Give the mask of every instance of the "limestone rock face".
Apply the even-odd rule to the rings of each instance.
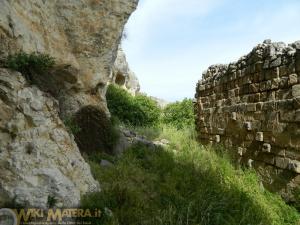
[[[267,40],[257,46],[247,55],[228,65],[215,65],[210,67],[203,74],[202,80],[198,82],[196,90],[196,99],[195,108],[197,116],[196,125],[200,141],[211,144],[220,143],[228,147],[239,162],[252,166],[257,169],[263,178],[264,184],[269,190],[278,192],[288,201],[293,201],[293,192],[300,186],[300,175],[299,171],[300,159],[300,57],[299,41],[289,45],[281,42],[275,43]]]
[[[63,94],[60,97],[60,103],[65,114],[74,113],[83,105],[89,105],[101,102],[105,104],[105,93],[106,85],[109,79],[116,56],[125,23],[130,15],[136,7],[138,0],[68,0],[64,1],[26,0],[16,0],[12,1],[4,0],[0,2],[0,59],[8,55],[22,50],[29,53],[37,51],[42,53],[46,53],[54,57],[59,64],[65,65],[69,65],[77,70],[76,79],[72,84],[68,86],[68,90],[62,90]],[[94,92],[93,97],[88,93]]]
[[[140,91],[140,85],[138,79],[134,73],[130,68],[127,61],[126,56],[124,52],[121,47],[119,47],[117,56],[113,69],[113,71],[110,82],[118,85],[129,91],[132,95],[134,95]]]
[[[94,179],[91,174],[89,165],[84,160],[81,155],[72,135],[68,133],[66,128],[59,117],[58,110],[58,101],[46,94],[42,92],[35,86],[29,86],[20,73],[15,72],[5,69],[0,69],[0,177],[0,204],[13,200],[22,205],[38,207],[46,207],[48,198],[56,198],[58,206],[75,206],[79,204],[81,194],[99,190],[99,185]]]
[[[0,66],[8,55],[23,51],[29,53],[38,52],[47,54],[55,58],[56,64],[54,68],[44,74],[36,74],[32,71],[33,86],[26,82],[21,74],[0,67],[0,205],[13,200],[22,205],[38,207],[46,207],[48,199],[56,198],[57,206],[71,207],[78,205],[82,194],[100,189],[99,185],[92,176],[88,165],[82,157],[73,136],[68,133],[67,129],[62,121],[72,117],[88,107],[93,108],[96,113],[101,110],[108,114],[105,99],[106,86],[112,75],[113,66],[116,59],[124,26],[129,16],[136,8],[138,0],[66,0],[62,1],[28,0],[2,0],[0,4]]]

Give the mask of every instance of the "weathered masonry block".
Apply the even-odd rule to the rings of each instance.
[[[275,43],[267,40],[257,46],[247,55],[242,57],[236,62],[225,65],[214,65],[210,67],[203,74],[202,80],[198,82],[196,90],[196,101],[195,106],[197,131],[201,142],[209,144],[220,143],[224,145],[238,161],[245,165],[252,166],[262,175],[265,186],[272,191],[278,192],[288,201],[293,200],[293,192],[300,187],[300,41],[287,45],[281,42]]]

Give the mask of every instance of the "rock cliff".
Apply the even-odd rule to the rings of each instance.
[[[140,85],[138,79],[134,73],[130,68],[127,61],[126,56],[122,48],[120,47],[119,46],[117,57],[113,68],[113,72],[111,77],[110,82],[118,85],[122,87],[128,91],[133,95],[134,95],[140,91]]]
[[[281,42],[276,43],[266,40],[263,44],[259,44],[247,55],[228,65],[215,65],[210,67],[204,73],[196,88],[196,96],[197,100],[195,106],[197,117],[196,125],[200,141],[211,144],[220,143],[226,146],[231,154],[241,163],[257,169],[262,176],[264,184],[269,190],[279,192],[288,201],[292,201],[294,192],[299,187],[300,181],[300,66],[300,41],[287,45]]]
[[[47,53],[56,59],[59,63],[73,68],[71,75],[71,81],[60,90],[60,102],[63,113],[67,114],[76,112],[82,105],[95,104],[104,100],[105,88],[111,74],[113,65],[117,55],[117,50],[121,39],[124,26],[129,16],[136,7],[138,0],[112,0],[46,1],[42,0],[34,1],[31,0],[27,1],[20,0],[12,1],[5,0],[0,2],[0,58],[19,51]],[[89,92],[98,93],[90,96]]]
[[[68,132],[62,121],[86,111],[87,107],[93,115],[88,115],[92,118],[98,115],[103,115],[103,111],[108,114],[105,101],[106,85],[110,79],[117,54],[124,26],[128,18],[137,6],[137,0],[68,0],[64,1],[26,0],[2,0],[0,4],[0,66],[8,55],[23,51],[28,53],[35,52],[45,53],[55,58],[56,64],[54,68],[46,74],[34,74],[36,87],[30,84],[19,73],[6,69],[0,69],[0,206],[8,201],[14,201],[20,205],[46,207],[48,198],[56,199],[57,206],[76,206],[79,202],[81,195],[87,192],[99,190],[99,184],[93,179],[89,167],[82,157],[72,134]],[[91,140],[98,140],[96,136],[101,126],[94,125],[91,129]],[[91,143],[95,148],[97,143]],[[88,129],[81,132],[90,132]]]

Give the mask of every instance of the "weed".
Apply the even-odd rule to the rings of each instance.
[[[48,197],[47,204],[48,208],[52,208],[55,207],[56,203],[57,203],[57,199],[53,196],[49,195]]]
[[[6,67],[21,72],[29,82],[32,82],[32,73],[43,73],[54,66],[55,62],[54,58],[46,54],[38,53],[32,53],[28,54],[24,52],[19,52],[19,53],[12,55],[8,56],[6,60]]]

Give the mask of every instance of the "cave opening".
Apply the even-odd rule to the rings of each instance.
[[[80,129],[74,134],[76,142],[81,152],[89,153],[98,152],[105,152],[111,154],[113,151],[114,146],[118,139],[118,135],[105,111],[95,106],[85,106],[78,111],[73,118],[74,124]]]
[[[125,85],[126,79],[124,75],[120,73],[117,73],[115,80],[115,83],[120,86],[121,86]]]

